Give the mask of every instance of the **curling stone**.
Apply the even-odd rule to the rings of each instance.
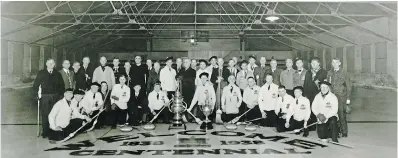
[[[237,129],[237,125],[233,124],[226,124],[225,126],[227,130],[236,130]]]
[[[247,126],[246,124],[245,130],[248,131],[254,131],[258,128],[256,126],[252,124],[248,124]]]
[[[145,124],[143,127],[143,129],[148,130],[154,130],[155,129],[155,125],[153,124]]]
[[[133,130],[134,129],[130,126],[124,126],[120,128],[120,131],[125,132],[129,132]]]

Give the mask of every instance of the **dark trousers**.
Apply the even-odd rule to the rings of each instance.
[[[120,108],[116,106],[114,110],[109,111],[110,119],[111,117],[112,126],[116,126],[117,124],[122,125],[126,123],[126,119],[128,111],[127,109],[120,109]]]
[[[335,116],[331,116],[326,123],[318,124],[317,125],[317,133],[319,138],[322,139],[333,138],[331,139],[335,142],[338,142],[337,137],[338,137],[338,133],[337,124],[338,124],[337,117]]]
[[[346,103],[347,97],[344,95],[335,94],[338,99],[338,115],[339,119],[338,124],[339,130],[340,128],[339,132],[343,134],[348,134],[348,129],[346,117],[346,112],[345,114],[346,108]]]
[[[158,122],[158,123],[160,122],[167,123],[171,122],[169,121],[170,119],[170,112],[167,107],[164,109],[160,112],[160,111],[161,110],[154,110],[157,115],[159,112],[161,113],[159,115],[154,121],[154,122]],[[151,121],[153,119],[155,115],[154,116],[151,112],[150,117]]]
[[[42,122],[42,136],[44,137],[48,137],[49,135],[50,129],[49,125],[48,116],[52,109],[55,103],[60,99],[58,94],[42,94],[42,95],[39,102],[40,106],[40,110]]]
[[[129,124],[135,126],[140,124],[138,123],[142,120],[143,112],[142,105],[141,108],[137,107],[140,105],[129,105],[128,108],[128,113],[129,117],[128,118],[128,122]]]
[[[277,116],[276,121],[275,127],[276,127],[277,132],[284,132],[289,130],[291,128],[287,128],[286,129],[285,124],[287,120],[282,118],[283,115],[287,115],[280,112]],[[289,121],[288,119],[289,123],[290,125],[290,123],[292,119],[292,117]]]
[[[257,104],[254,108],[247,113],[246,112],[246,117],[247,121],[255,119],[263,117],[262,116],[262,114],[260,110],[258,105]],[[253,124],[258,124],[256,125],[260,124],[260,121],[262,120],[255,120],[257,121],[252,121]]]
[[[290,125],[289,130],[291,130],[300,129],[304,127],[304,120],[300,121],[295,120],[293,117],[290,119]],[[306,127],[304,130],[303,128],[304,134],[304,135],[308,135],[308,130]]]
[[[311,111],[310,117],[307,123],[308,125],[314,123],[318,121],[316,116],[313,114],[312,110]],[[311,106],[310,104],[311,110],[312,108],[312,104],[316,94],[317,94],[317,93],[313,95],[312,94],[307,96],[306,97],[310,100]],[[317,127],[318,126],[312,126],[307,128],[309,129],[307,130],[311,131],[315,131]]]
[[[86,125],[82,131],[89,129],[93,126],[95,126],[96,129],[103,127],[103,126],[105,123],[105,118],[104,113],[102,113],[95,119],[93,119],[90,123]],[[96,110],[92,112],[91,115],[88,116],[91,118],[92,118],[98,114],[99,112],[99,110]],[[97,121],[95,125],[94,124],[94,123],[96,119],[97,119]]]
[[[239,113],[237,114],[241,115],[248,110],[249,110],[249,109],[246,104],[247,103],[242,102],[241,106],[239,108]],[[247,113],[241,117],[239,121],[242,122],[242,121],[246,121],[247,119]]]
[[[188,109],[191,103],[195,92],[195,88],[193,86],[193,90],[191,89],[189,89],[185,87],[183,87],[182,93],[184,101],[187,105],[188,106],[187,109]],[[194,121],[192,116],[190,114],[186,113],[185,114],[187,121],[191,122]],[[188,90],[183,90],[186,89]]]
[[[277,117],[274,111],[275,110],[270,110],[272,111],[264,111],[266,114],[266,118],[264,119],[263,120],[261,124],[259,125],[269,127],[274,127],[276,123],[276,117]]]
[[[49,139],[51,140],[58,141],[63,139],[67,137],[71,133],[75,132],[76,130],[82,126],[83,120],[81,119],[72,119],[67,127],[63,128],[62,131],[55,131],[50,129],[49,135]]]
[[[231,114],[223,113],[221,119],[222,117],[222,121],[225,123],[226,123],[233,120],[235,118],[239,116],[239,114]]]

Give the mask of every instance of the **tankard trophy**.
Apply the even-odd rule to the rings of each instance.
[[[187,109],[187,105],[183,100],[183,98],[181,92],[181,80],[179,79],[177,79],[177,88],[176,92],[171,101],[168,108],[169,108],[170,112],[174,113],[174,115],[172,123],[169,127],[169,131],[171,129],[182,129],[186,130],[186,126],[184,122],[182,120],[182,113],[186,111]]]
[[[209,115],[213,112],[214,106],[211,105],[208,92],[206,90],[206,100],[204,105],[200,105],[200,109],[203,113],[206,118],[203,122],[200,127],[200,129],[210,130],[214,128],[213,127],[212,122],[208,119]]]

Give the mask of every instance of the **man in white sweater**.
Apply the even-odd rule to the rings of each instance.
[[[316,95],[312,104],[312,111],[317,118],[319,124],[317,124],[317,129],[318,137],[323,141],[327,141],[327,138],[332,138],[332,141],[337,142],[338,132],[339,132],[337,127],[338,119],[338,100],[336,96],[331,91],[330,93],[330,88],[331,84],[329,82],[325,81],[321,81],[322,82],[319,82],[321,92]]]
[[[291,121],[289,120],[288,120],[286,115],[288,112],[288,110],[292,108],[292,104],[291,103],[294,98],[286,92],[285,86],[279,86],[278,90],[279,96],[277,100],[277,102],[275,110],[275,114],[277,115],[276,124],[276,128],[278,132],[284,132],[288,129],[285,127],[285,123]]]
[[[64,98],[58,101],[53,107],[51,111],[48,116],[49,124],[51,130],[50,131],[49,138],[51,143],[54,143],[54,141],[58,141],[63,139],[68,136],[75,131],[80,127],[81,127],[83,123],[83,118],[87,121],[91,120],[86,116],[81,116],[75,115],[76,113],[74,112],[71,104],[73,95],[73,89],[69,88],[65,90],[64,97]]]
[[[98,92],[99,87],[101,87],[100,83],[94,82],[92,84],[91,82],[91,87],[89,91],[86,92],[81,103],[84,109],[84,114],[89,116],[91,118],[98,114],[103,107],[103,99],[101,93]],[[93,126],[100,127],[97,125],[101,125],[105,122],[101,122],[98,124],[94,124],[94,121],[87,125],[86,124],[88,130],[89,129]]]
[[[256,85],[256,82],[254,78],[249,76],[248,81],[249,86],[245,88],[243,95],[243,101],[248,109],[253,108],[245,115],[247,120],[251,120],[262,117],[262,114],[259,108],[258,103],[258,97],[260,90],[260,86]],[[258,124],[260,122],[258,121],[253,121],[254,124]]]
[[[127,80],[125,75],[123,74],[119,76],[119,81],[120,83],[113,86],[111,94],[111,108],[115,114],[116,115],[112,115],[115,116],[113,126],[114,129],[116,124],[120,127],[126,125],[126,119],[128,111],[127,108],[127,104],[130,98],[130,93],[131,93],[130,89],[126,83]]]
[[[285,126],[285,127],[290,129],[291,130],[299,129],[304,127],[304,132],[303,136],[307,138],[308,134],[307,123],[310,117],[311,113],[310,101],[306,97],[302,96],[303,92],[303,87],[299,86],[294,88],[294,93],[295,97],[290,103],[291,106],[288,108],[288,112],[286,118],[286,120],[291,120],[290,121],[286,121]],[[300,134],[300,132],[299,132],[295,134]]]
[[[159,75],[159,79],[161,83],[162,90],[166,92],[169,99],[171,99],[174,94],[175,94],[175,90],[177,89],[176,75],[177,75],[176,71],[172,67],[173,61],[173,57],[168,57],[166,60],[166,66],[162,69],[161,70]]]
[[[108,88],[110,89],[116,84],[115,81],[115,76],[114,72],[111,67],[107,66],[106,65],[107,60],[106,57],[102,56],[100,59],[100,63],[101,65],[97,67],[94,71],[93,75],[93,79],[92,82],[96,82],[100,83],[103,81],[107,82],[108,84]]]
[[[205,72],[204,72],[199,75],[200,79],[200,81],[199,85],[197,85],[194,96],[188,110],[191,111],[193,110],[193,114],[203,120],[205,118],[203,114],[200,109],[200,106],[207,104],[209,104],[213,107],[210,108],[214,110],[214,108],[216,101],[216,96],[214,88],[212,83],[210,82],[209,81],[209,74]],[[213,120],[214,115],[210,115],[209,118],[209,120]]]
[[[167,96],[167,93],[161,90],[161,84],[158,80],[154,85],[154,90],[148,94],[148,107],[150,111],[150,114],[152,114],[152,118],[151,119],[160,112],[159,116],[156,120],[160,120],[164,123],[169,123],[170,112],[169,111],[167,108],[161,111],[159,110],[161,110],[163,106],[168,106],[170,100],[169,99]],[[159,122],[161,121],[156,121]]]
[[[276,119],[275,108],[277,103],[278,91],[278,85],[274,84],[273,82],[273,78],[272,74],[266,74],[266,83],[261,87],[260,92],[258,98],[259,107],[261,111],[264,118],[262,124],[264,126],[270,127],[274,127],[275,125]]]
[[[225,113],[224,117],[222,118],[223,122],[228,122],[230,121],[239,115],[239,107],[241,106],[242,100],[242,96],[239,87],[238,87],[234,84],[235,82],[235,78],[232,74],[228,77],[228,81],[229,85],[225,86],[222,93],[221,102],[222,111]]]

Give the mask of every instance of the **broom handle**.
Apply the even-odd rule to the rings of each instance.
[[[154,118],[147,124],[150,124],[159,116],[162,111],[166,106],[161,107],[163,108],[158,112],[159,113],[154,116]]]
[[[244,115],[252,109],[254,108],[251,108],[249,109],[239,116],[233,119],[229,122],[227,123],[232,123],[233,120],[238,119],[238,120]]]

